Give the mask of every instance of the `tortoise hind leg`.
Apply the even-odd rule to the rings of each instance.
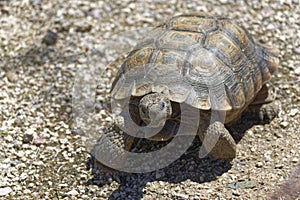
[[[205,151],[215,158],[233,159],[236,155],[236,143],[222,122],[216,121],[211,124],[208,127],[205,133],[206,134],[200,133],[199,132],[199,136]],[[202,157],[206,155],[206,153],[200,151],[200,152],[199,156]]]
[[[281,105],[280,102],[275,100],[276,92],[274,87],[269,84],[265,84],[259,92],[254,100],[248,107],[245,111],[245,113],[252,114],[254,114],[259,117],[260,120],[266,120],[264,119],[270,120],[274,119],[279,113],[281,109]]]

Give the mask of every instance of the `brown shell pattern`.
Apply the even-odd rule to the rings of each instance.
[[[113,84],[112,96],[116,99],[122,99],[131,96],[142,96],[148,93],[155,92],[163,92],[168,95],[170,100],[181,103],[185,102],[197,108],[206,110],[210,109],[223,110],[239,109],[252,100],[261,88],[264,83],[270,79],[278,64],[278,60],[277,56],[272,49],[256,44],[246,30],[235,21],[225,18],[219,18],[201,15],[181,15],[172,18],[165,23],[157,27],[142,40],[128,56],[122,65],[120,70]]]

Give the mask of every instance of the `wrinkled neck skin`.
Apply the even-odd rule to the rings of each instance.
[[[139,111],[141,119],[149,126],[152,127],[158,127],[163,126],[166,120],[170,118],[171,118],[172,112],[172,108],[170,100],[169,100],[165,94],[159,93],[150,93],[141,98],[141,99],[139,103]]]

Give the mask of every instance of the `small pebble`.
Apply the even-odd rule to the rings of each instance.
[[[220,3],[225,4],[229,2],[228,0],[219,0]]]
[[[44,37],[43,36],[42,43],[43,43],[49,46],[54,45],[56,44],[58,37],[58,35],[54,32],[50,30],[49,29]]]
[[[277,164],[276,166],[275,164],[275,169],[282,169],[283,167],[283,165],[281,164]]]
[[[293,108],[295,109],[290,110],[289,114],[292,118],[293,117],[299,112],[299,109],[297,108]]]
[[[22,173],[20,176],[20,180],[22,181],[26,179],[28,176],[26,173]]]
[[[9,72],[5,72],[7,73],[5,74],[8,80],[9,81],[13,83],[14,83],[18,81],[18,77],[17,74],[11,71],[7,71]]]
[[[0,188],[0,196],[4,196],[9,194],[9,193],[13,191],[10,187],[3,187],[5,188]]]
[[[285,121],[281,122],[280,125],[284,128],[286,128],[289,124],[289,122]]]
[[[64,144],[68,142],[68,139],[66,138],[63,138],[59,139],[59,142],[62,144]]]
[[[294,71],[296,75],[300,75],[300,65],[299,65],[295,67],[297,68],[294,70]]]
[[[79,194],[75,189],[72,190],[67,193],[67,195],[76,196]]]
[[[24,134],[23,137],[23,143],[31,143],[34,137],[32,134]]]
[[[256,165],[256,167],[261,168],[263,165],[263,163],[261,162],[257,162]]]
[[[294,53],[298,54],[299,56],[300,54],[300,47],[298,47],[294,49]]]
[[[180,193],[173,192],[172,194],[176,197],[180,199],[189,199],[189,195]]]

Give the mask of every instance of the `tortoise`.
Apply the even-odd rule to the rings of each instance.
[[[194,109],[199,111],[200,115],[197,132],[201,141],[210,134],[217,134],[219,139],[209,153],[213,157],[218,158],[233,159],[236,154],[236,143],[232,136],[225,126],[237,120],[249,105],[268,104],[274,99],[270,87],[266,84],[275,72],[279,62],[277,50],[254,42],[248,31],[235,21],[224,17],[216,17],[199,14],[186,14],[175,16],[153,29],[127,56],[121,66],[112,85],[111,95],[114,101],[120,102],[126,99],[129,101],[129,115],[137,126],[162,127],[159,132],[146,139],[158,141],[168,141],[177,134],[178,128],[183,123],[194,122],[191,118],[183,122],[180,117],[182,113],[179,106],[183,103]],[[134,142],[135,137],[120,130],[116,131],[117,127],[113,127],[104,137],[124,149],[129,150]],[[218,118],[211,120],[212,111],[220,111],[225,114],[225,118]],[[120,107],[122,114],[125,108]],[[258,112],[262,108],[258,106]]]

